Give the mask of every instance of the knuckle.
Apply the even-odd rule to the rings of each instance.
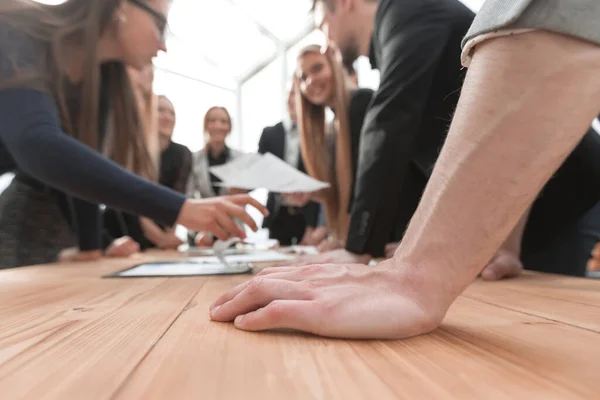
[[[306,276],[314,275],[318,274],[322,272],[324,268],[323,265],[318,264],[316,265],[311,265],[307,266],[302,269],[301,273]]]
[[[274,320],[280,319],[284,314],[285,316],[286,310],[285,301],[281,300],[273,300],[268,306],[265,311],[266,311],[269,319]]]
[[[333,300],[329,299],[327,300],[323,300],[317,303],[317,308],[320,313],[325,320],[329,320],[329,319],[334,317],[339,314],[339,303]]]
[[[264,278],[262,277],[257,277],[250,281],[251,282],[248,284],[247,291],[250,296],[260,293],[263,288],[264,284]]]
[[[262,276],[263,276],[277,272],[277,268],[275,267],[270,267],[264,269],[257,274],[257,277]]]
[[[308,292],[310,292],[320,287],[321,286],[319,282],[320,281],[312,280],[306,280],[300,283],[302,284],[304,290]]]

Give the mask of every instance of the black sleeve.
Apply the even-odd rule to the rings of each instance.
[[[384,255],[384,248],[391,235],[394,217],[397,210],[415,138],[420,126],[434,74],[440,61],[450,31],[448,26],[440,24],[441,17],[434,12],[428,12],[425,5],[405,9],[384,11],[376,28],[377,42],[380,51],[379,66],[381,77],[380,85],[373,98],[370,109],[366,115],[361,138],[357,182],[346,249],[352,252],[380,257]]]
[[[39,91],[27,89],[0,89],[0,139],[13,158],[19,170],[58,190],[93,203],[99,203],[137,215],[142,215],[169,225],[173,225],[186,198],[166,188],[143,179],[128,171],[62,132],[55,103],[49,95]]]
[[[101,215],[99,205],[68,196],[64,193],[59,191],[55,191],[55,195],[58,207],[68,223],[70,228],[77,238],[79,251],[100,250],[104,248],[102,237],[102,230],[103,224],[100,218]]]
[[[98,204],[92,203],[76,198],[68,198],[72,204],[75,220],[75,231],[78,237],[78,246],[81,251],[101,250],[106,246],[103,246],[103,227],[100,209]]]
[[[374,91],[370,89],[361,88],[353,92],[351,97],[349,118],[350,122],[351,146],[352,176],[352,186],[351,195],[354,194],[356,187],[356,177],[359,155],[359,150],[362,128],[363,128],[365,116],[368,110],[373,97]],[[349,204],[349,208],[348,212],[351,212],[351,208],[353,201],[351,197]]]
[[[258,153],[260,154],[264,154],[268,152],[268,136],[269,128],[265,128],[262,132],[261,136],[259,140],[258,149]]]
[[[174,183],[174,189],[178,192],[182,194],[186,194],[189,180],[192,168],[192,154],[190,150],[185,146],[181,146],[181,162],[179,170],[177,172],[177,177]]]

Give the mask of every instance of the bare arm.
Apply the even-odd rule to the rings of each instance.
[[[421,267],[424,281],[433,283],[438,279],[445,288],[445,296],[441,303],[446,307],[471,281],[495,252],[549,178],[576,145],[597,113],[600,102],[600,48],[577,40],[550,33],[535,32],[496,39],[484,43],[475,54],[448,137],[420,205],[395,256],[396,264]]]
[[[531,208],[532,207],[528,207],[524,213],[518,221],[517,224],[503,243],[501,248],[506,249],[512,252],[518,256],[520,256],[521,251],[521,247],[524,231],[527,224],[528,219]]]

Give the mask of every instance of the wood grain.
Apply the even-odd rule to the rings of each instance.
[[[370,399],[600,399],[600,282],[529,273],[518,279],[492,283],[476,281],[451,308],[441,328],[431,334],[402,341],[350,341],[325,339],[307,335],[280,332],[248,333],[236,330],[233,325],[210,322],[208,306],[224,291],[248,279],[247,275],[191,278],[101,279],[103,275],[149,259],[180,257],[169,252],[128,260],[114,260],[83,264],[67,264],[0,271],[0,398],[13,399]]]
[[[527,279],[519,282],[519,279],[502,282],[481,282],[468,288],[463,296],[478,300],[492,305],[499,304],[505,308],[531,315],[539,316],[548,320],[591,330],[600,333],[600,287],[599,282],[590,280],[573,278],[567,279],[561,277],[563,284],[553,279],[548,279],[543,287],[538,284],[544,279],[542,278],[534,284]]]

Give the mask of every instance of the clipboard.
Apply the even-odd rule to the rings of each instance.
[[[197,260],[187,260],[162,261],[154,261],[140,264],[103,276],[103,278],[170,278],[185,277],[206,276],[225,275],[248,274],[252,272],[252,263],[231,263],[227,266],[217,262],[204,262]]]

